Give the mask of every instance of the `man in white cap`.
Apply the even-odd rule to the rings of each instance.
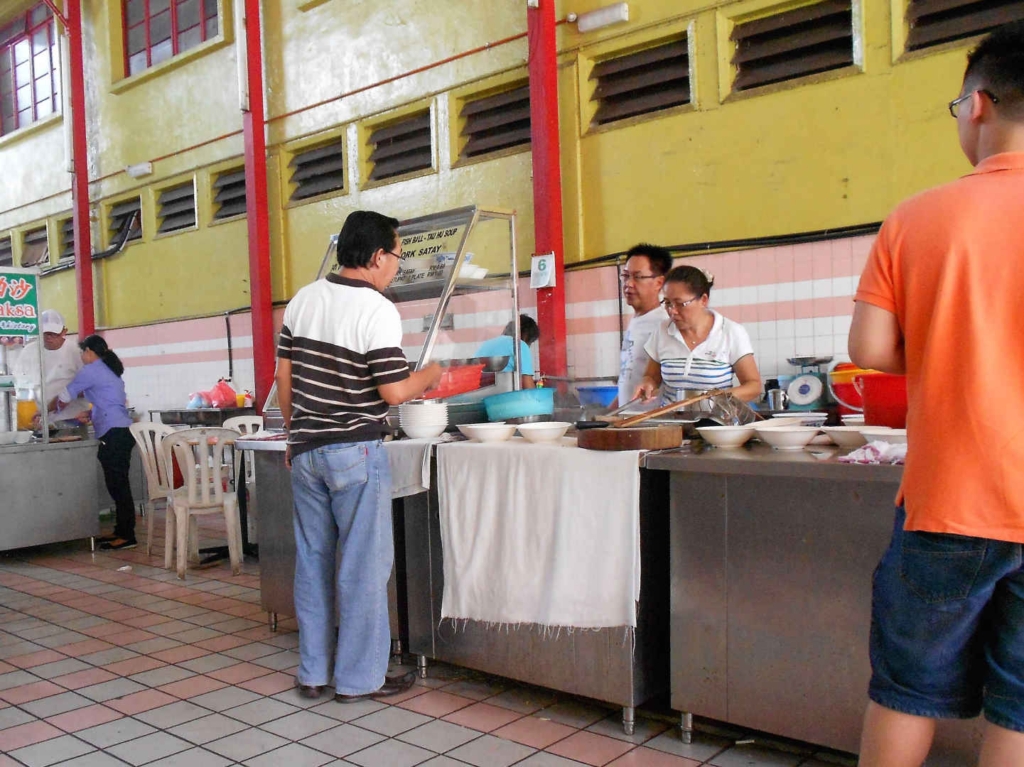
[[[45,375],[45,397],[49,400],[67,386],[83,366],[80,351],[76,344],[67,342],[67,329],[62,315],[57,310],[47,309],[39,315],[43,334],[43,363]],[[18,386],[39,386],[37,341],[33,340],[26,344],[14,366],[13,372]],[[61,409],[59,419],[64,420],[74,419],[89,409],[88,403],[81,397]],[[58,417],[55,413],[51,413],[49,419],[51,423]]]

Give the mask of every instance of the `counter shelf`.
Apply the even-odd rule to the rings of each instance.
[[[847,464],[836,460],[842,449],[821,461],[808,451],[781,453],[761,444],[733,450],[684,451],[647,456],[646,468],[668,476],[670,525],[671,706],[682,713],[683,740],[689,742],[694,714],[848,752],[857,752],[870,675],[868,652],[872,573],[889,543],[893,522],[893,503],[902,475],[902,466]],[[940,722],[929,764],[965,764],[977,753],[980,722]]]
[[[97,469],[96,453],[99,443],[95,438],[66,443],[40,442],[0,447],[3,469],[0,473],[0,496],[3,500],[3,513],[0,517],[0,551],[94,537],[100,535],[99,502],[100,473]]]

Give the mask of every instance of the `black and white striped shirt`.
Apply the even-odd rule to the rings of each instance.
[[[295,455],[331,443],[376,440],[386,433],[385,416],[389,408],[377,389],[380,385],[400,382],[409,376],[409,367],[401,348],[402,331],[400,317],[396,307],[369,283],[330,274],[325,278],[302,288],[288,304],[278,344],[278,356],[292,361],[292,411],[289,440]]]

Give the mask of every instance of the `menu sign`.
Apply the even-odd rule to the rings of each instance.
[[[399,271],[390,286],[408,285],[420,282],[439,280],[443,278],[446,268],[453,263],[466,228],[464,224],[405,236],[401,237],[402,247],[402,257]]]
[[[0,269],[0,345],[22,345],[28,340],[38,336],[40,332],[38,310],[38,277],[36,273],[18,269]]]

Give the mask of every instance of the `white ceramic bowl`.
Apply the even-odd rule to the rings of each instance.
[[[821,430],[816,427],[799,426],[777,427],[771,427],[765,428],[756,424],[755,429],[759,438],[778,450],[799,450],[806,446]]]
[[[528,441],[534,443],[554,442],[561,439],[572,424],[565,422],[561,422],[551,421],[545,422],[526,423],[518,425],[518,432]]]
[[[431,438],[439,436],[446,430],[446,424],[424,425],[409,425],[403,424],[401,428],[407,437],[415,439]]]
[[[717,426],[697,427],[697,431],[706,442],[717,447],[728,448],[741,446],[754,436],[755,432],[753,426],[748,425],[740,426]]]
[[[855,414],[845,414],[841,416],[842,421],[844,425],[855,426],[864,425],[865,416],[861,413],[857,413]]]
[[[822,427],[820,428],[836,446],[848,448],[855,448],[865,444],[866,440],[861,431],[862,427],[853,425],[844,426]]]
[[[17,436],[17,432],[0,432],[0,445],[5,445],[14,444]]]
[[[32,432],[25,430],[16,432],[15,440],[14,440],[16,444],[25,444],[29,442],[32,438]]]
[[[865,426],[860,428],[862,434],[868,442],[875,441],[880,441],[894,444],[907,443],[907,433],[906,429],[893,429],[889,427],[877,426]]]
[[[827,418],[827,413],[815,411],[791,411],[784,413],[774,413],[771,418],[786,422],[796,422],[804,426],[822,426]]]
[[[506,441],[512,437],[517,428],[515,424],[507,424],[503,422],[493,422],[493,423],[459,424],[458,429],[469,439],[480,442],[493,442]]]

